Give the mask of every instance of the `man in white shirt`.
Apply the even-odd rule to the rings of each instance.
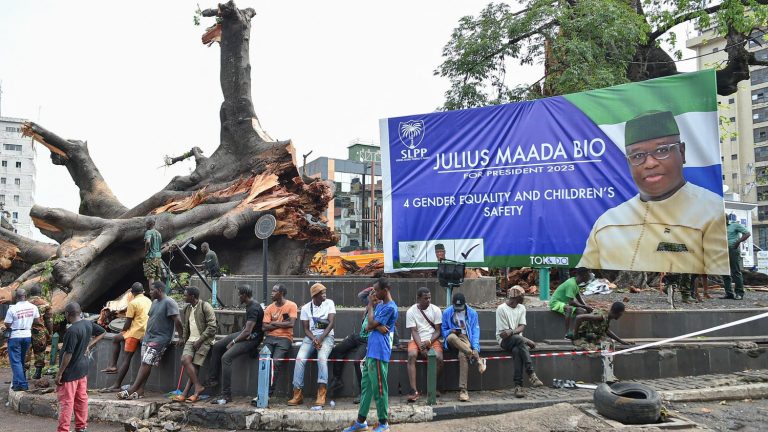
[[[535,374],[530,355],[529,348],[535,348],[535,344],[522,335],[526,325],[526,309],[523,304],[524,298],[524,290],[517,285],[509,289],[507,301],[499,306],[496,311],[496,338],[501,348],[511,353],[514,372],[514,395],[519,398],[525,397],[525,393],[523,389],[523,369],[529,374],[529,384],[533,387],[538,387],[544,385]]]
[[[6,329],[11,329],[11,333],[7,344],[8,354],[13,376],[12,381],[12,390],[17,391],[24,391],[28,390],[28,384],[25,373],[24,364],[27,352],[31,344],[31,330],[33,322],[42,323],[38,309],[36,306],[26,301],[26,291],[20,288],[15,291],[16,303],[9,307],[4,321]]]
[[[322,406],[326,404],[328,373],[327,361],[334,346],[334,323],[336,311],[334,302],[326,297],[326,287],[318,282],[310,287],[311,301],[301,308],[300,317],[305,335],[295,361],[293,384],[293,397],[286,403],[290,406],[302,405],[303,399],[304,374],[307,358],[317,353],[318,379],[318,390],[314,406]]]
[[[431,294],[428,288],[420,287],[417,291],[417,299],[416,304],[409,308],[406,314],[406,327],[411,333],[411,339],[408,345],[408,362],[407,369],[411,389],[408,398],[408,402],[414,402],[419,399],[420,395],[417,389],[416,378],[416,364],[419,357],[426,358],[430,348],[435,350],[437,365],[437,376],[440,377],[443,366],[443,348],[439,339],[441,335],[442,312],[439,307],[431,304]]]

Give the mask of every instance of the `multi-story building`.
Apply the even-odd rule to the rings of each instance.
[[[32,237],[32,222],[29,214],[34,202],[36,175],[35,157],[36,152],[32,138],[22,136],[21,131],[22,124],[27,120],[7,117],[0,117],[0,209],[13,225],[18,233],[28,237]]]
[[[751,67],[751,78],[738,83],[738,92],[727,96],[718,96],[720,124],[720,142],[724,184],[728,190],[744,202],[757,203],[757,217],[752,219],[754,243],[764,250],[768,250],[768,67]],[[717,35],[710,29],[687,41],[687,47],[697,52],[697,69],[711,68],[724,63],[727,59],[725,38]],[[768,39],[763,31],[754,31],[747,47],[760,60],[768,60]]]
[[[356,140],[348,148],[349,160],[320,157],[306,164],[300,171],[303,175],[331,181],[335,184],[335,197],[328,207],[326,214],[329,226],[339,234],[340,239],[337,245],[341,252],[349,252],[357,250],[382,250],[382,185],[381,181],[380,150],[376,145]]]

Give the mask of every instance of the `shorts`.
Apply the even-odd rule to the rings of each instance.
[[[121,335],[123,335],[124,339],[124,352],[131,353],[132,353],[136,352],[137,348],[138,348],[140,343],[140,339],[131,337],[125,337],[123,332]]]
[[[162,345],[150,346],[146,343],[142,343],[141,352],[141,362],[148,365],[153,366],[157,366],[162,358],[163,355],[166,349],[166,345]]]
[[[161,279],[162,275],[161,271],[162,267],[162,262],[161,258],[149,258],[144,260],[143,265],[144,276],[148,279],[159,280]]]
[[[194,341],[187,341],[184,346],[182,353],[182,357],[188,356],[192,358],[192,363],[197,366],[202,366],[205,360],[206,356],[201,353],[202,350],[194,351]]]
[[[557,312],[563,315],[565,314],[564,308],[568,305],[567,304],[556,300],[550,300],[549,305],[551,311]]]
[[[439,339],[433,342],[431,346],[436,352],[440,352],[441,353],[443,352],[443,348],[442,344]],[[410,340],[407,348],[408,352],[410,352],[415,351],[420,352],[419,348],[415,342],[416,341]]]

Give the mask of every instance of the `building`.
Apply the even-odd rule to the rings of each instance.
[[[737,92],[728,96],[718,96],[720,124],[720,142],[724,184],[727,190],[747,203],[757,203],[757,217],[752,219],[754,243],[764,250],[768,250],[768,67],[752,67],[750,72],[751,78],[739,83]],[[724,49],[727,43],[722,36],[718,36],[711,30],[704,30],[696,37],[687,41],[687,47],[697,52],[697,69],[711,68],[726,61],[728,56]],[[754,31],[747,47],[760,60],[768,60],[768,39],[763,31]]]
[[[341,252],[350,252],[358,250],[381,250],[383,245],[382,234],[382,185],[380,160],[381,156],[379,147],[375,144],[354,140],[348,147],[348,159],[337,159],[321,157],[305,164],[299,171],[306,176],[332,181],[335,186],[335,197],[328,207],[326,214],[329,227],[337,233],[340,239],[337,246]]]
[[[30,211],[34,203],[36,176],[35,156],[36,152],[32,138],[22,136],[21,127],[26,120],[7,117],[0,117],[0,211],[4,212],[3,218],[9,218],[18,233],[28,237],[32,237],[32,224],[30,216]]]

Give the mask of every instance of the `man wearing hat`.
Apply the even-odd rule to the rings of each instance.
[[[286,403],[291,406],[303,404],[303,397],[304,375],[307,358],[317,354],[318,380],[318,388],[315,406],[322,406],[326,404],[328,373],[327,361],[334,346],[334,323],[336,311],[334,302],[326,297],[326,287],[318,282],[310,287],[311,300],[301,308],[300,319],[304,330],[305,336],[296,358],[293,382],[293,397]]]
[[[639,193],[628,201],[606,212],[595,222],[578,266],[599,269],[612,269],[704,274],[726,274],[728,270],[725,223],[722,198],[715,193],[686,181],[683,175],[686,144],[680,140],[680,132],[673,113],[668,111],[649,111],[627,122],[625,126],[625,149],[630,170]]]
[[[438,262],[439,263],[445,260],[446,258],[446,251],[444,245],[440,243],[439,243],[435,245],[435,255]]]
[[[481,374],[486,370],[486,360],[479,356],[480,347],[479,343],[480,337],[480,329],[477,311],[466,304],[464,293],[455,293],[452,298],[452,303],[443,313],[441,328],[441,332],[444,339],[444,348],[448,349],[452,348],[458,351],[459,365],[459,394],[458,399],[463,402],[470,401],[467,389],[468,365],[476,363]]]
[[[526,309],[523,304],[524,298],[524,290],[518,284],[508,290],[507,301],[498,306],[496,312],[496,339],[502,349],[511,353],[514,372],[514,396],[520,398],[526,396],[523,387],[523,369],[529,374],[529,384],[533,387],[544,386],[535,373],[531,359],[529,348],[535,348],[535,344],[522,335],[526,325]]]

